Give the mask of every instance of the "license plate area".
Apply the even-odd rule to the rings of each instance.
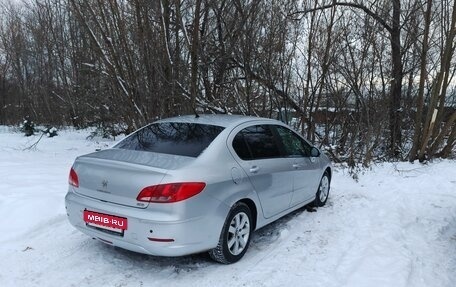
[[[127,218],[120,217],[108,214],[102,213],[86,210],[84,210],[83,217],[86,226],[99,230],[104,232],[122,236],[124,233],[124,231],[128,229],[128,222]]]

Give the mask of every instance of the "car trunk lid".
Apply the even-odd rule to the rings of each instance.
[[[163,178],[169,170],[176,169],[186,164],[193,159],[190,158],[149,152],[117,149],[109,149],[79,157],[74,163],[73,168],[77,173],[79,181],[79,187],[74,189],[76,193],[94,198],[102,201],[140,208],[147,208],[148,202],[141,202],[136,199],[138,195],[144,187],[160,184]]]

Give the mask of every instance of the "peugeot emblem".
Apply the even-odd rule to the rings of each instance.
[[[106,189],[108,184],[108,181],[107,180],[103,180],[102,183],[102,187]]]

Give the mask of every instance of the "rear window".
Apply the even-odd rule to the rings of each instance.
[[[225,128],[218,126],[193,123],[175,123],[166,122],[162,123],[153,123],[137,131],[113,147],[115,148],[145,151],[184,156],[195,157],[199,156],[220,133]]]

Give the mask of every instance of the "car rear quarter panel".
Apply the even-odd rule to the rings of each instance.
[[[218,137],[194,162],[183,168],[176,170],[169,171],[162,180],[162,183],[187,181],[206,182],[206,187],[201,194],[195,196],[198,200],[191,202],[187,205],[186,216],[194,216],[198,214],[212,212],[216,219],[210,229],[215,230],[218,237],[220,235],[224,222],[232,206],[238,201],[244,199],[249,199],[253,201],[259,210],[258,198],[251,185],[244,171],[234,159],[230,152],[226,148],[226,137],[229,133],[225,133]],[[204,196],[208,196],[217,201],[220,206],[213,208],[208,206]]]

